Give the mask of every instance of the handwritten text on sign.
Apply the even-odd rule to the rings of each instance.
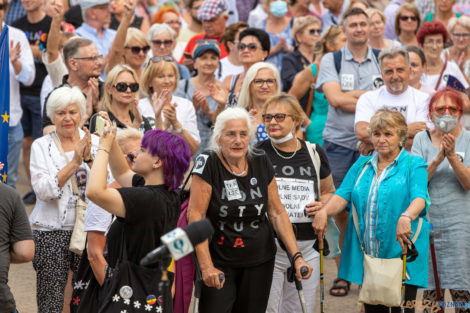
[[[308,223],[312,221],[312,219],[305,215],[305,210],[306,205],[315,201],[314,180],[309,180],[286,178],[276,178],[280,199],[285,207],[291,222],[294,223]]]

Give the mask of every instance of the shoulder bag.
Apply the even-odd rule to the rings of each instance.
[[[395,258],[387,259],[374,257],[365,253],[363,243],[360,234],[357,211],[353,202],[351,200],[351,205],[354,225],[361,249],[364,255],[363,268],[363,281],[359,297],[359,302],[374,305],[384,305],[390,307],[396,307],[401,305],[402,299],[401,289],[402,285],[403,266],[403,262],[401,258]],[[423,219],[419,218],[418,227],[411,241],[414,243],[417,239],[423,223]],[[365,171],[370,166],[367,163],[356,181],[355,186],[357,185]]]
[[[84,230],[84,217],[87,206],[87,202],[82,199],[79,194],[77,181],[74,173],[70,179],[71,181],[73,194],[77,199],[75,207],[76,211],[75,223],[69,245],[69,250],[76,254],[81,255],[85,247],[86,238],[86,234]],[[64,152],[56,132],[51,132],[51,135],[59,151],[68,164],[69,160]]]

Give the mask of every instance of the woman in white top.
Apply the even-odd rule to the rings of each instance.
[[[441,55],[449,35],[445,27],[441,22],[434,21],[424,23],[419,30],[417,35],[417,39],[424,52],[426,59],[426,64],[425,71],[421,79],[421,84],[432,88],[436,91],[444,87],[448,84],[448,80],[451,76],[458,80],[466,90],[469,86],[467,80],[460,70],[457,64],[451,60],[442,60]]]
[[[461,16],[460,18],[454,17],[450,19],[448,25],[448,29],[451,35],[450,37],[453,43],[451,47],[445,49],[443,53],[447,53],[449,58],[458,64],[461,70],[467,77],[470,76],[470,47],[469,49],[470,41],[470,16]]]
[[[154,56],[149,62],[143,73],[141,80],[143,91],[150,96],[140,100],[138,106],[142,116],[148,118],[152,126],[157,129],[161,129],[180,134],[188,145],[193,155],[198,149],[200,141],[195,110],[191,101],[172,95],[177,88],[178,76],[178,71],[173,59],[168,56]]]
[[[35,207],[30,216],[30,221],[33,232],[36,248],[33,265],[36,272],[37,286],[37,304],[39,312],[53,312],[61,313],[64,300],[64,292],[68,277],[69,270],[76,271],[80,257],[68,250],[75,221],[77,199],[86,200],[85,191],[88,175],[93,162],[93,155],[97,152],[98,137],[91,135],[88,130],[81,130],[79,126],[81,118],[85,113],[85,98],[81,91],[78,87],[60,87],[52,92],[47,101],[46,110],[48,116],[56,126],[56,131],[40,138],[33,142],[31,149],[31,181],[37,200]],[[72,188],[72,183],[76,184],[77,188]]]

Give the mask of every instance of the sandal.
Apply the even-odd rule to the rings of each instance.
[[[335,279],[334,282],[333,286],[331,287],[329,291],[330,295],[340,297],[347,296],[350,288],[350,282],[344,280],[338,277],[338,278]],[[348,284],[344,285],[337,284],[342,281],[347,283]],[[335,290],[338,292],[333,292],[331,291]]]

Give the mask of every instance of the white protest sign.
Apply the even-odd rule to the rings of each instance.
[[[280,178],[276,177],[280,199],[284,206],[292,223],[309,223],[313,220],[305,214],[306,205],[315,201],[314,181],[310,180],[287,178]]]

